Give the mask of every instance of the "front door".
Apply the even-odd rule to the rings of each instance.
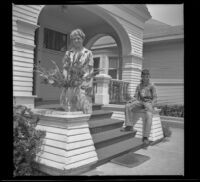
[[[36,55],[35,53],[36,59],[36,64],[48,70],[55,68],[51,60],[55,61],[58,66],[62,71],[62,60],[64,56],[66,48],[65,50],[54,50],[59,46],[57,42],[53,43],[51,40],[51,37],[55,38],[53,39],[52,40],[56,40],[55,37],[58,37],[60,41],[61,39],[62,34],[52,30],[51,29],[52,33],[49,31],[47,36],[48,40],[45,40],[45,28],[41,26],[39,29],[38,36],[37,36],[38,41],[36,45]],[[41,83],[42,80],[38,73],[37,75],[35,75],[35,90],[37,97],[36,101],[37,100],[42,101],[46,103],[59,103],[59,96],[60,98],[61,89],[53,86]],[[65,36],[64,33],[63,36]],[[52,46],[52,47],[49,46],[53,45]]]

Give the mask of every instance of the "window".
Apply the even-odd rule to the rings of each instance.
[[[43,47],[49,49],[59,51],[63,51],[67,50],[67,35],[50,29],[46,28],[44,28],[44,38]]]
[[[117,79],[117,76],[118,72],[117,74],[118,66],[118,58],[116,57],[109,57],[109,69],[108,73],[113,79]]]

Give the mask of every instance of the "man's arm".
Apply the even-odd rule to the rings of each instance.
[[[131,98],[128,102],[129,103],[131,103],[137,100],[139,100],[139,84],[136,88],[134,96],[132,97]]]
[[[136,88],[135,92],[134,97],[136,100],[139,100],[139,84]]]
[[[156,89],[154,85],[152,85],[151,89],[152,95],[152,99],[153,97],[152,102],[152,106],[154,106],[157,102],[157,96]]]

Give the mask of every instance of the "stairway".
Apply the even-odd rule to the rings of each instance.
[[[120,129],[123,125],[123,121],[115,119],[111,119],[111,118],[113,111],[103,110],[100,104],[94,104],[93,107],[93,112],[88,122],[90,131],[98,157],[98,161],[92,164],[89,164],[76,169],[70,172],[70,175],[74,175],[81,174],[95,168],[100,165],[104,164],[108,162],[112,159],[119,156],[129,152],[130,151],[135,151],[141,149],[143,146],[141,139],[135,138],[135,133],[131,132],[121,132]],[[50,104],[46,104],[45,102],[43,106],[43,104],[35,107],[37,108],[54,108],[59,107],[59,104],[54,103]]]
[[[92,136],[98,157],[98,162],[93,165],[93,167],[96,167],[110,161],[112,159],[116,157],[124,154],[130,151],[135,151],[141,149],[143,146],[141,139],[135,138],[134,139],[135,133],[131,132],[121,132],[120,129],[123,125],[123,121],[115,119],[111,119],[112,113],[112,111],[103,110],[102,111],[101,106],[98,105],[98,107],[94,105],[95,108],[91,117],[88,123],[89,123],[90,132]]]

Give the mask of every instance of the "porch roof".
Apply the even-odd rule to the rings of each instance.
[[[159,41],[163,40],[172,39],[179,39],[184,37],[183,34],[184,34],[183,25],[173,26],[166,24],[157,20],[151,19],[145,23],[144,32],[144,43],[151,42],[156,41],[154,40],[159,40]]]

